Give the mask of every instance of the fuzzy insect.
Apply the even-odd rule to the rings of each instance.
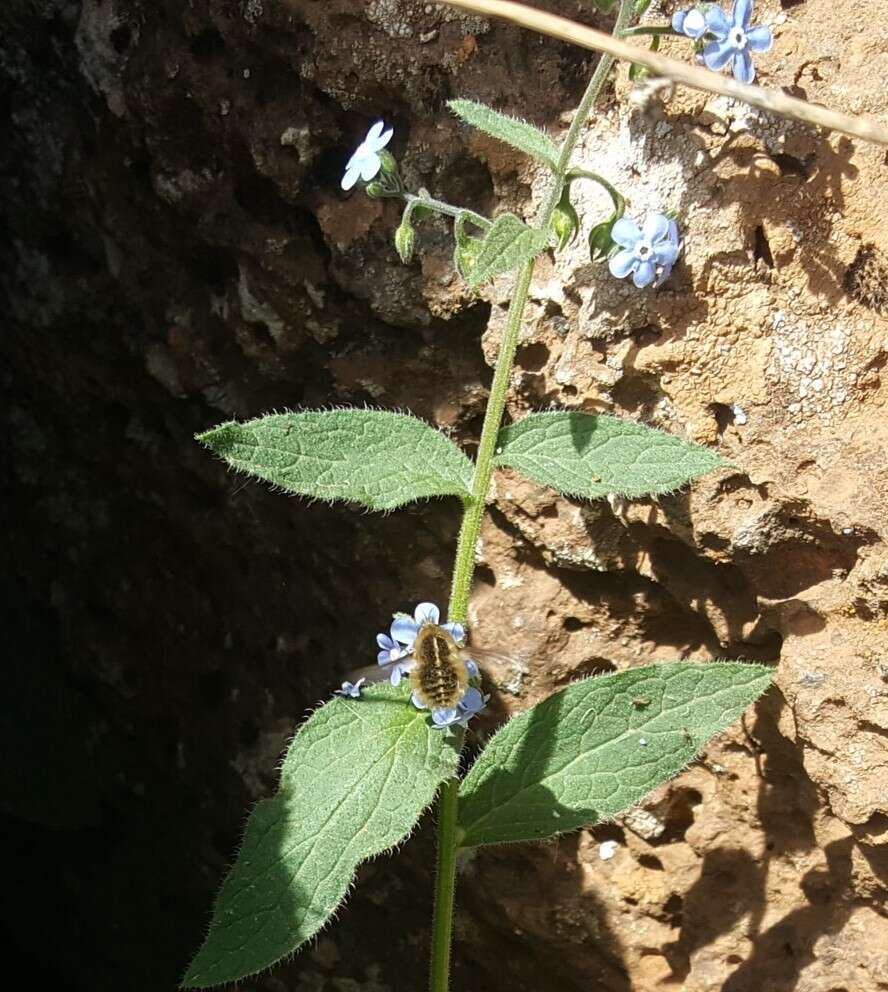
[[[515,659],[503,653],[476,647],[468,648],[457,642],[449,631],[437,624],[426,622],[419,629],[411,649],[407,677],[418,700],[430,710],[451,709],[462,699],[477,668],[477,662],[487,662],[493,665],[515,666]],[[405,663],[403,658],[387,664],[368,666],[351,672],[348,677],[352,682],[361,677],[372,683],[388,679],[394,666]]]
[[[412,685],[418,699],[429,709],[451,709],[464,695],[469,683],[469,675],[464,649],[460,648],[450,633],[436,624],[425,624],[419,630],[413,647],[414,667],[410,675]]]

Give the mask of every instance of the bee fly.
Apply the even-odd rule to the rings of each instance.
[[[469,670],[464,650],[459,647],[451,634],[438,625],[426,624],[419,629],[413,646],[414,666],[410,674],[412,685],[419,701],[430,710],[452,708],[462,699],[469,684]]]
[[[456,706],[466,693],[471,678],[478,674],[477,661],[488,661],[495,664],[515,664],[513,659],[499,652],[474,647],[470,649],[459,645],[450,632],[439,625],[426,622],[420,626],[408,657],[401,660],[359,669],[349,675],[350,681],[363,676],[369,683],[387,679],[395,667],[401,665],[418,700],[430,710],[450,709]]]

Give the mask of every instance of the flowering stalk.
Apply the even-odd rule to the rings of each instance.
[[[520,269],[510,304],[482,429],[470,496],[466,500],[453,571],[448,617],[451,622],[466,624],[469,598],[475,569],[475,553],[488,498],[496,445],[506,401],[521,326],[536,262],[531,260]],[[457,808],[458,780],[452,779],[443,786],[439,794],[438,819],[438,851],[430,979],[430,992],[448,992],[449,984],[457,847]],[[537,217],[537,226],[547,229],[567,183],[571,160],[584,125],[609,76],[614,60],[612,56],[603,54],[579,105],[560,150],[552,188]],[[629,25],[635,5],[633,0],[622,0],[612,34],[618,37]]]

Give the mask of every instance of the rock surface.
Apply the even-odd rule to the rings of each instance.
[[[396,125],[394,148],[408,183],[480,210],[530,211],[546,180],[530,163],[449,119],[443,101],[468,95],[562,132],[595,59],[502,25],[405,0],[8,0],[0,14],[4,327],[1,339],[8,555],[3,602],[13,653],[15,766],[3,788],[4,838],[17,850],[3,909],[20,952],[81,988],[172,989],[204,927],[212,894],[235,849],[245,806],[273,787],[277,759],[300,714],[372,653],[372,637],[391,609],[445,596],[458,512],[440,502],[381,517],[292,501],[229,475],[190,439],[218,421],[290,406],[364,402],[416,411],[468,445],[476,441],[511,283],[505,278],[474,299],[452,272],[448,229],[426,224],[413,265],[401,266],[392,247],[396,208],[338,191],[343,160],[378,114]],[[540,261],[515,374],[511,415],[551,405],[630,416],[712,445],[739,467],[655,502],[580,504],[503,473],[484,532],[472,616],[479,642],[514,655],[515,664],[488,672],[497,690],[487,728],[580,675],[680,657],[761,659],[777,665],[776,690],[686,773],[622,819],[548,846],[483,851],[462,872],[455,988],[655,992],[867,992],[888,987],[888,635],[888,435],[884,368],[888,355],[888,161],[885,150],[809,131],[700,94],[632,93],[623,73],[583,137],[582,160],[628,195],[631,213],[676,209],[687,247],[671,281],[642,294],[588,263],[583,236],[560,258]],[[415,990],[423,979],[432,839],[422,831],[402,858],[367,865],[340,921],[313,948],[243,989]],[[861,0],[848,20],[827,0],[765,1],[757,19],[775,24],[775,50],[759,59],[761,81],[847,111],[883,115],[888,93],[888,28],[881,0]],[[586,231],[607,207],[594,187],[575,187]],[[561,0],[546,7],[595,23],[592,4]],[[47,956],[46,904],[57,908]],[[688,57],[686,43],[673,39],[663,50]]]

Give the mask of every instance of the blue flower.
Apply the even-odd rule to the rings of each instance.
[[[676,222],[660,214],[648,215],[641,229],[633,220],[623,217],[616,221],[611,232],[612,239],[622,248],[609,262],[609,268],[612,275],[621,279],[632,273],[635,287],[642,288],[654,283],[658,286],[669,276],[681,248],[678,228]]]
[[[388,635],[381,633],[377,635],[377,644],[380,649],[377,656],[378,665],[393,665],[390,671],[390,681],[393,686],[398,686],[405,675],[413,669],[412,649],[420,627],[427,623],[438,624],[440,619],[440,611],[436,605],[431,603],[420,603],[416,608],[412,617],[408,614],[397,614]],[[446,623],[441,626],[451,634],[459,644],[465,640],[465,628],[459,623]],[[478,676],[478,666],[470,660],[467,665],[471,677]]]
[[[393,639],[401,643],[411,651],[420,627],[426,624],[439,624],[440,612],[436,604],[424,602],[417,605],[412,618],[406,614],[398,614],[391,628],[391,635]],[[462,643],[465,639],[465,628],[460,623],[447,623],[440,625],[448,631],[457,643]]]
[[[383,665],[393,663],[410,654],[409,650],[397,642],[392,636],[381,633],[376,636],[377,644],[380,649],[377,656],[378,664]]]
[[[674,31],[696,40],[703,36],[706,30],[706,23],[704,14],[699,8],[695,7],[685,11],[679,11],[674,14],[672,20],[672,26]]]
[[[488,694],[484,695],[476,688],[470,686],[456,707],[445,709],[436,709],[431,711],[433,725],[435,729],[448,729],[457,725],[466,727],[470,719],[474,717],[484,709],[489,698]],[[417,709],[427,709],[414,692],[412,700]]]
[[[360,698],[361,690],[366,678],[361,678],[354,684],[348,681],[342,683],[341,689],[335,690],[333,694],[345,697],[356,698]]]
[[[766,26],[750,27],[753,10],[753,0],[735,0],[731,21],[720,7],[713,5],[705,11],[706,33],[715,39],[703,48],[703,59],[708,68],[718,72],[731,62],[734,78],[743,83],[751,83],[755,77],[755,70],[750,52],[768,52],[773,44],[773,36],[770,28]]]
[[[389,143],[393,134],[393,129],[384,130],[384,122],[380,119],[370,128],[365,139],[358,147],[347,164],[341,183],[342,190],[351,190],[359,178],[365,182],[372,180],[378,173],[381,167],[381,161],[378,153]]]

